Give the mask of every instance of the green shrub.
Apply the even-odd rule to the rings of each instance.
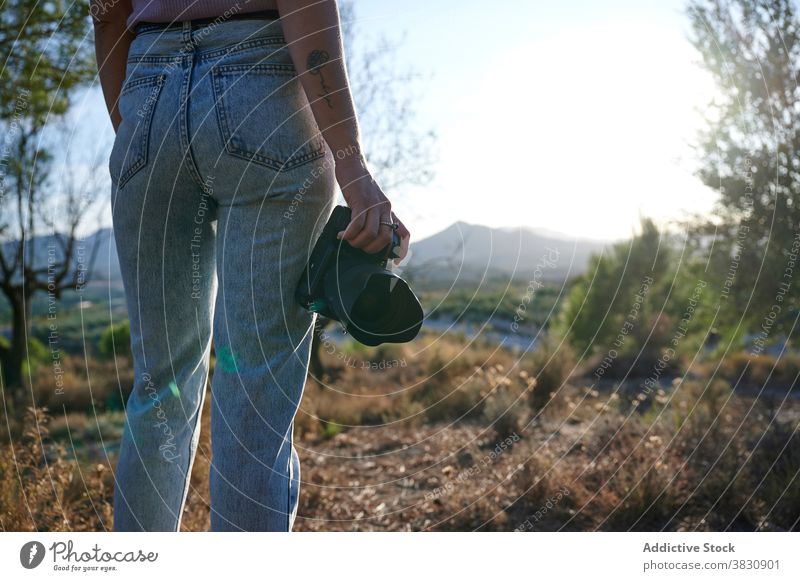
[[[22,369],[23,377],[27,377],[31,374],[35,373],[37,369],[46,364],[51,358],[51,353],[49,349],[37,339],[30,337],[28,341],[28,345],[27,356],[22,365]]]
[[[130,325],[129,320],[125,322],[110,326],[104,331],[100,338],[98,345],[98,358],[105,361],[109,361],[119,357],[131,357],[130,330]]]

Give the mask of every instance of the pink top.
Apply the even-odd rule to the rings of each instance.
[[[169,22],[221,16],[226,13],[231,14],[238,14],[266,10],[275,10],[275,0],[136,0],[132,0],[132,12],[127,20],[127,25],[132,31],[136,24],[143,21],[148,22]]]

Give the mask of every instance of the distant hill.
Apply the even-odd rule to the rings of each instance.
[[[111,228],[99,230],[84,242],[87,249],[91,249],[94,242],[98,241],[99,245],[94,267],[93,272],[94,278],[98,280],[121,280],[121,276],[120,271],[115,240]]]
[[[523,228],[492,228],[485,226],[456,222],[441,232],[412,244],[408,267],[414,271],[424,271],[427,277],[452,278],[456,276],[469,278],[486,276],[502,276],[525,280],[533,278],[538,266],[541,273],[538,280],[559,280],[585,272],[590,254],[597,253],[613,242],[576,238],[552,231]]]
[[[412,244],[408,267],[418,275],[430,280],[462,279],[467,280],[489,276],[513,277],[524,281],[532,278],[537,267],[545,258],[558,256],[553,267],[543,266],[540,280],[557,280],[584,272],[591,253],[599,252],[610,242],[573,238],[556,232],[523,228],[494,228],[457,222],[442,231]],[[112,229],[106,228],[97,231],[82,242],[85,262],[89,260],[89,254],[95,243],[99,244],[92,274],[95,281],[120,281],[120,271]],[[34,245],[36,267],[46,267],[51,246],[58,253],[58,245],[53,235],[36,238]],[[552,253],[547,249],[554,249],[558,253]],[[7,243],[6,254],[11,249]]]
[[[95,243],[97,246],[95,259],[91,274],[92,280],[106,280],[117,281],[121,279],[115,242],[112,231],[109,227],[99,230],[82,240],[75,241],[74,259],[89,268]],[[47,268],[48,259],[51,254],[58,260],[63,256],[59,239],[64,242],[64,236],[60,234],[40,236],[30,242],[27,251],[26,261],[30,264],[32,256],[34,268]],[[17,246],[15,242],[6,242],[3,246],[5,256],[11,257]]]

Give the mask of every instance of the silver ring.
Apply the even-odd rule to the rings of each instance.
[[[393,223],[381,221],[380,220],[379,224],[389,226],[392,230],[397,231],[399,227],[399,223]]]

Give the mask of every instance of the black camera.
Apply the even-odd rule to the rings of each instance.
[[[296,299],[306,309],[337,321],[358,341],[371,347],[386,343],[400,343],[410,341],[416,337],[421,327],[424,316],[420,303],[408,284],[388,268],[388,261],[398,257],[400,239],[396,232],[392,232],[392,242],[378,253],[369,254],[336,237],[339,232],[345,230],[351,220],[351,210],[344,206],[336,206],[313,249],[306,267],[296,289]]]

